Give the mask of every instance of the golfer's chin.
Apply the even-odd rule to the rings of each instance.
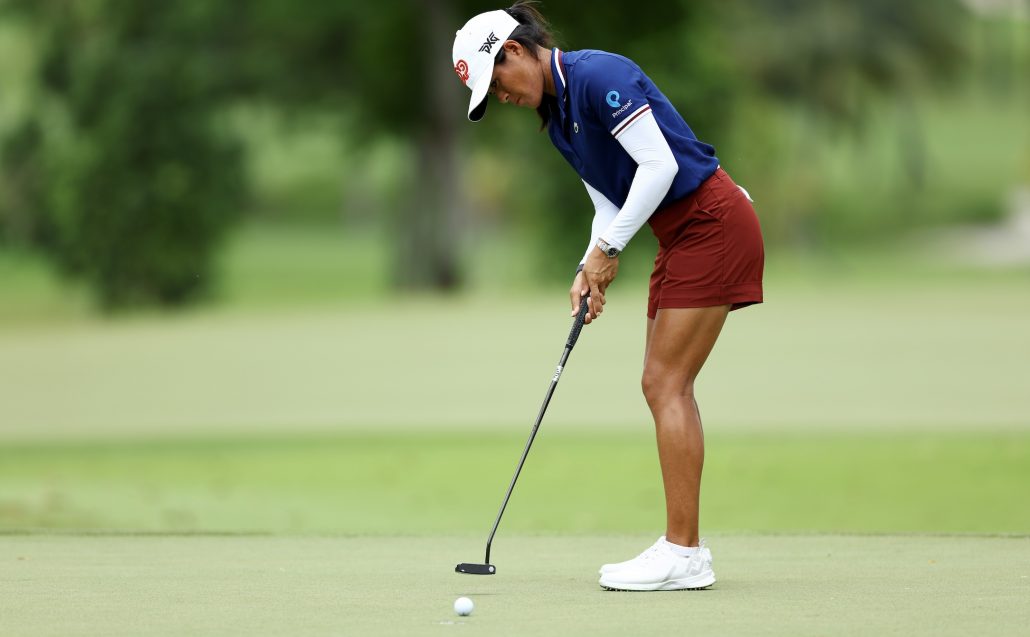
[[[513,102],[513,104],[519,107],[534,109],[538,108],[541,102],[540,98],[535,99],[526,97],[517,97]]]

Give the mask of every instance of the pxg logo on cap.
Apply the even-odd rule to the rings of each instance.
[[[492,49],[493,45],[497,43],[499,39],[494,32],[491,32],[484,43],[479,50],[480,52],[484,52],[488,54],[492,53]]]

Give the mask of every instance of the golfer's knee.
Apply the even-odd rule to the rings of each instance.
[[[686,378],[672,370],[660,365],[648,364],[644,369],[641,380],[641,385],[644,396],[649,406],[653,408],[662,404],[667,401],[693,395],[693,378]]]

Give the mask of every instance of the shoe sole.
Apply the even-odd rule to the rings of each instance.
[[[626,592],[643,592],[689,590],[702,590],[711,587],[716,581],[713,571],[692,577],[647,584],[617,583],[613,582],[605,583],[603,576],[599,584],[604,590]]]

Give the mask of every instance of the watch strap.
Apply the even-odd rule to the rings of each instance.
[[[614,258],[618,256],[622,252],[611,245],[602,238],[598,238],[597,246],[608,258]]]

